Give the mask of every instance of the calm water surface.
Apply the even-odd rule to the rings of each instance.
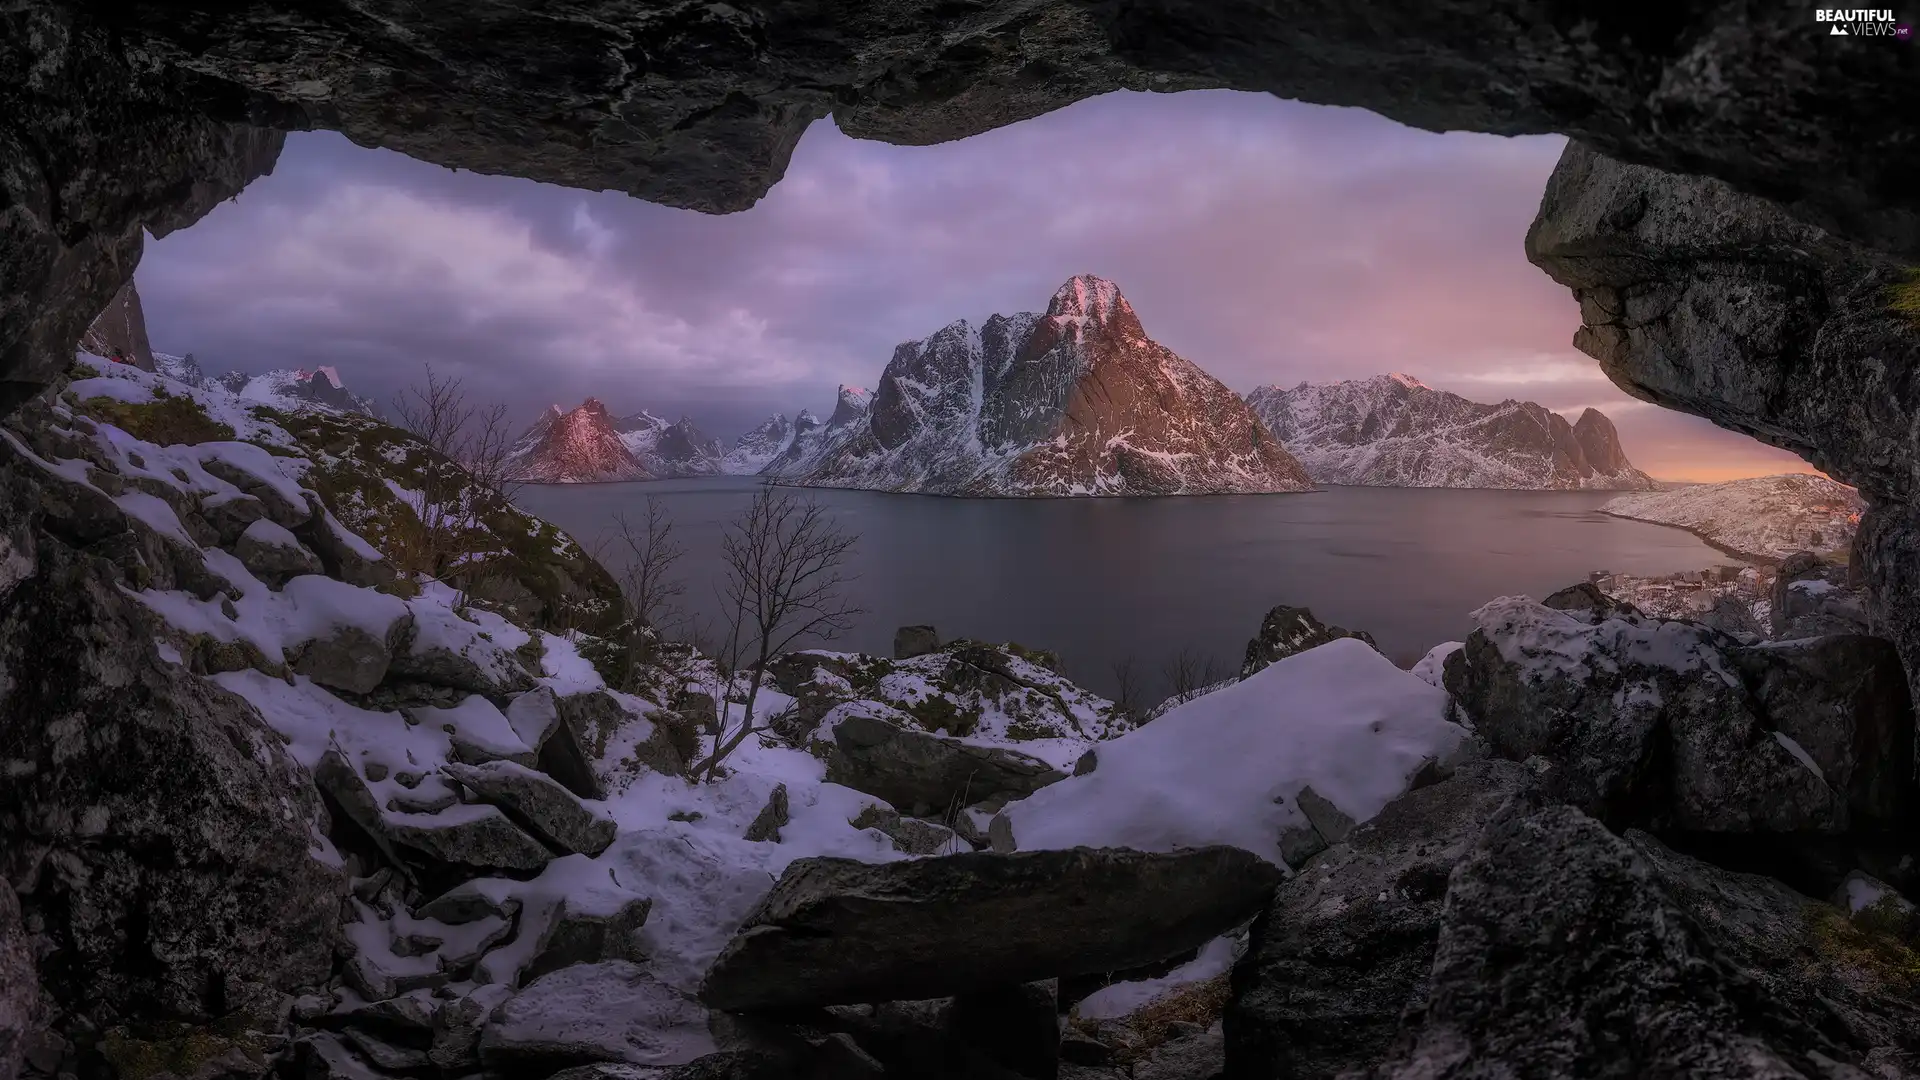
[[[1386,653],[1405,667],[1434,644],[1462,637],[1470,628],[1467,613],[1495,595],[1544,595],[1601,569],[1646,575],[1724,564],[1728,558],[1681,530],[1607,517],[1596,512],[1612,493],[1351,488],[1287,495],[1117,499],[978,500],[821,489],[787,489],[829,507],[842,527],[859,535],[855,597],[868,613],[837,647],[887,654],[897,625],[932,622],[943,636],[1017,642],[1058,651],[1070,676],[1098,691],[1113,692],[1112,665],[1128,656],[1151,672],[1184,648],[1234,667],[1266,609],[1279,603],[1308,606],[1323,620],[1372,633]],[[518,501],[588,544],[610,538],[614,514],[640,515],[649,497],[666,503],[688,554],[679,565],[688,586],[685,605],[708,617],[717,613],[718,536],[758,486],[752,477],[726,477],[639,483],[529,486]]]

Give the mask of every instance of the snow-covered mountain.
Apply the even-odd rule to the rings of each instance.
[[[230,371],[217,376],[208,376],[191,354],[183,355],[154,352],[151,356],[154,370],[167,378],[196,388],[232,394],[247,403],[285,409],[316,405],[340,412],[350,412],[378,418],[382,415],[373,401],[347,389],[341,376],[334,367],[324,366],[312,371],[301,369],[281,369],[258,374]]]
[[[1083,274],[1057,290],[1045,314],[994,315],[978,328],[959,320],[929,337],[899,345],[852,437],[830,447],[813,470],[784,469],[794,483],[973,496],[1141,495],[1300,491],[1310,487],[1307,475],[1238,396],[1199,368],[1149,338],[1130,304],[1111,281]]]
[[[723,452],[718,442],[701,431],[690,417],[683,416],[675,423],[643,411],[614,421],[614,427],[627,449],[653,477],[664,477],[712,475],[723,472]]]
[[[564,412],[555,404],[519,438],[510,456],[511,473],[520,480],[541,483],[577,483],[652,479],[652,475],[628,447],[605,405],[595,398],[588,398],[577,408]]]
[[[781,452],[759,470],[760,474],[798,480],[816,472],[827,459],[865,431],[874,398],[873,394],[865,389],[841,385],[838,390],[835,410],[824,424],[809,410],[802,409],[794,421],[792,436]]]
[[[1742,556],[1777,559],[1797,551],[1844,552],[1850,548],[1865,504],[1853,488],[1813,474],[1785,474],[1620,496],[1603,505],[1602,513],[1688,529],[1717,547]]]
[[[722,473],[744,475],[757,474],[783,452],[793,439],[794,423],[782,413],[770,417],[752,430],[740,436],[726,452],[722,460]]]
[[[1536,403],[1510,400],[1488,405],[1430,387],[1410,376],[1396,373],[1366,379],[1291,387],[1261,386],[1247,395],[1247,403],[1318,483],[1412,487],[1651,490],[1656,482],[1629,463],[1612,423],[1599,411],[1587,408],[1574,424]]]

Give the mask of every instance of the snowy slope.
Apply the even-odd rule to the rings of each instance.
[[[864,428],[794,482],[810,485],[961,495],[1074,496],[1281,492],[1308,489],[1307,476],[1238,397],[1200,368],[1148,338],[1130,304],[1111,281],[1083,274],[1058,289],[1046,313],[991,317],[979,328],[959,320],[926,339],[898,345],[875,393]]]
[[[1600,509],[1607,514],[1688,529],[1714,545],[1736,554],[1760,558],[1780,558],[1797,551],[1844,551],[1851,546],[1865,504],[1855,490],[1830,479],[1810,474],[1786,474],[1622,496],[1609,501]]]
[[[690,417],[683,416],[676,422],[669,422],[648,412],[643,412],[617,419],[614,426],[626,448],[652,476],[661,477],[712,475],[722,472],[722,451],[719,443],[699,430]]]
[[[1317,482],[1378,486],[1553,489],[1650,489],[1655,483],[1628,462],[1610,420],[1590,408],[1574,424],[1532,402],[1507,401],[1491,406],[1429,387],[1408,375],[1395,373],[1366,379],[1286,388],[1265,385],[1248,394],[1247,402]]]

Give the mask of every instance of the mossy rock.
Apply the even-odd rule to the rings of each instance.
[[[1920,324],[1920,268],[1913,268],[1906,271],[1901,280],[1889,288],[1888,307],[1894,313],[1902,315],[1915,322]]]
[[[898,705],[902,710],[913,717],[927,731],[945,730],[949,736],[962,737],[970,734],[977,728],[983,713],[978,707],[963,708],[945,696],[930,696],[919,700]]]
[[[142,440],[158,445],[196,445],[201,443],[233,440],[236,436],[233,427],[211,419],[197,401],[157,391],[153,402],[131,403],[104,397],[89,398],[76,402],[75,407],[85,415],[114,426]]]
[[[1826,966],[1865,974],[1885,984],[1893,991],[1905,997],[1920,989],[1920,955],[1894,928],[1883,928],[1879,919],[1860,917],[1873,912],[1871,908],[1850,918],[1847,913],[1830,904],[1812,903],[1806,906],[1808,936],[1817,962]],[[1906,917],[1900,914],[1897,928],[1907,927]]]
[[[270,1067],[260,1047],[260,1035],[225,1024],[195,1026],[173,1023],[164,1023],[138,1029],[116,1028],[104,1031],[95,1048],[116,1080],[141,1080],[164,1075],[187,1077],[218,1059],[232,1055],[236,1066],[245,1061],[245,1068],[229,1070],[264,1074]]]
[[[478,602],[518,622],[553,632],[576,630],[598,635],[610,634],[625,618],[621,592],[614,577],[563,531],[475,484],[463,468],[406,431],[366,415],[315,410],[285,411],[257,405],[255,415],[286,430],[314,464],[305,478],[334,516],[373,545],[404,577],[435,576],[474,593]],[[429,521],[393,488],[410,492],[447,491],[462,504],[449,521]],[[459,570],[449,570],[448,552],[463,553]]]

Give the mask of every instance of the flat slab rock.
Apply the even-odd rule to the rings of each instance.
[[[1056,977],[1117,970],[1150,964],[1198,946],[1255,914],[1282,880],[1281,870],[1242,849],[1214,846],[1166,854],[1087,848],[1007,853],[979,852],[875,865],[831,857],[796,860],[716,960],[699,996],[715,1007],[733,1011],[934,998]]]

